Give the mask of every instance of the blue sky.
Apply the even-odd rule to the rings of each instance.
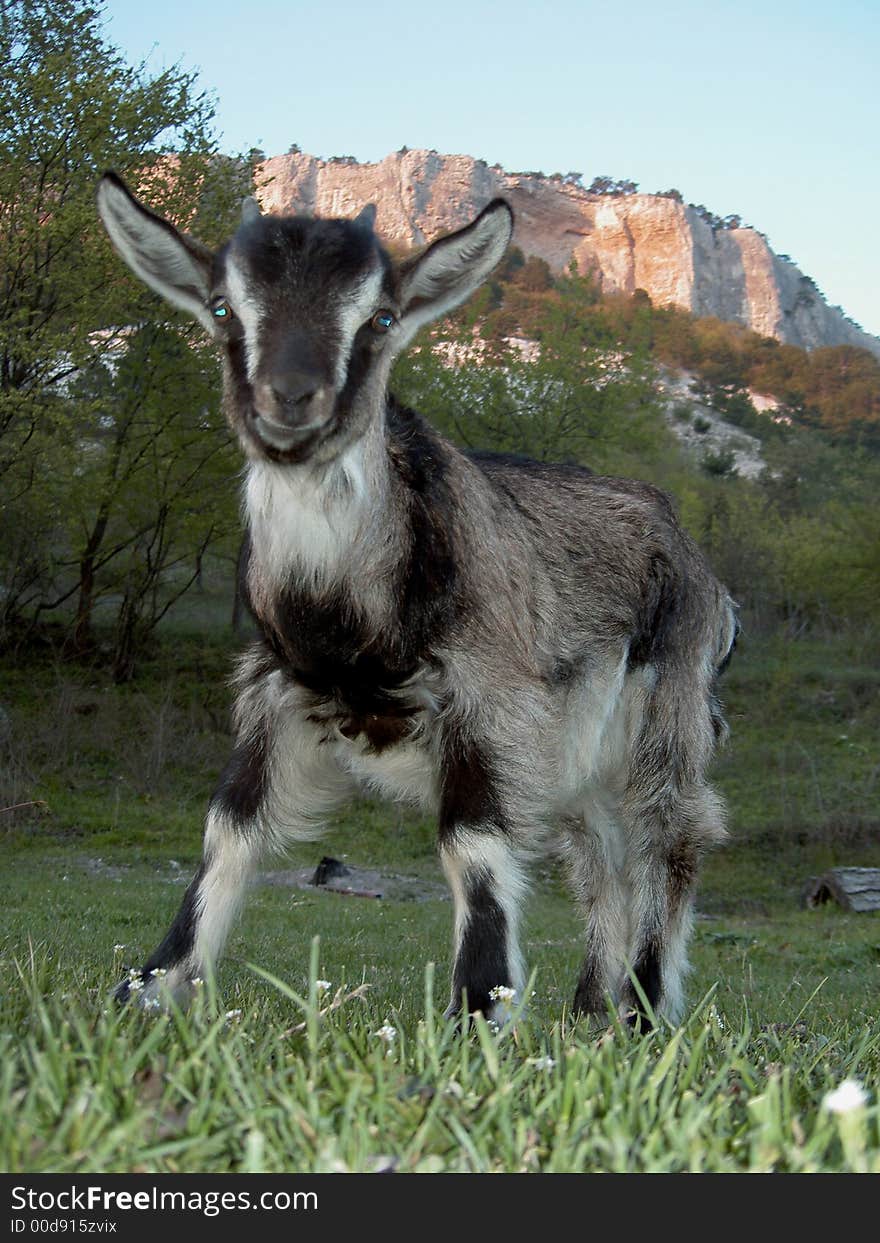
[[[790,254],[830,298],[869,331],[880,334],[880,0],[739,0],[629,0],[625,5],[571,0],[406,4],[399,1],[189,0],[108,0],[107,36],[132,60],[155,70],[176,62],[199,71],[201,85],[215,95],[220,146],[231,152],[258,146],[277,155],[294,143],[316,156],[349,155],[372,162],[404,145],[472,155],[513,170],[581,171],[588,182],[598,173],[635,180],[645,192],[673,187],[722,216],[735,213],[767,235],[776,252]]]

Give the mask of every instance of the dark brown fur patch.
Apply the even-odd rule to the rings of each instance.
[[[662,990],[661,962],[661,953],[659,945],[652,939],[644,945],[634,966],[634,975],[651,1010],[656,1011]],[[628,983],[627,990],[631,995],[635,1013],[630,1024],[644,1031],[651,1030],[653,1023],[641,997],[632,985]]]
[[[268,739],[265,727],[261,725],[252,736],[239,742],[234,749],[221,776],[211,801],[211,806],[226,814],[234,823],[243,828],[254,818],[264,797],[267,781]]]
[[[371,751],[377,754],[403,741],[412,730],[412,717],[406,713],[392,714],[365,713],[357,715],[351,714],[340,719],[338,726],[340,733],[351,740],[364,736]]]
[[[439,822],[440,840],[450,837],[459,827],[476,825],[503,828],[503,816],[497,789],[497,777],[491,757],[477,741],[468,739],[460,730],[450,727],[444,735],[441,765],[441,792]]]
[[[670,911],[675,911],[688,897],[696,880],[698,869],[698,853],[691,842],[685,839],[676,843],[669,852],[666,862],[667,868],[669,904]]]
[[[589,1015],[604,1014],[606,1010],[605,999],[605,990],[600,979],[595,960],[588,951],[577,984],[573,1005],[573,1011],[575,1015]]]

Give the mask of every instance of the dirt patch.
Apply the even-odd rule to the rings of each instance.
[[[271,870],[258,873],[255,884],[306,890],[326,890],[342,895],[397,901],[410,901],[447,900],[450,894],[444,884],[410,875],[391,873],[344,864],[338,874],[328,876],[319,887],[314,884],[316,865],[304,868]],[[79,867],[90,876],[119,883],[138,874],[142,870],[131,865],[109,863],[100,857],[86,856],[78,860]],[[191,871],[173,859],[153,870],[157,878],[168,884],[187,884],[191,879]]]
[[[328,877],[319,887],[314,884],[316,867],[267,871],[258,875],[257,883],[267,885],[305,890],[334,892],[341,895],[400,901],[448,900],[449,892],[445,885],[418,877],[401,874],[387,873],[346,864],[342,873]]]
[[[107,864],[101,857],[88,857],[79,860],[80,867],[90,875],[116,881],[120,881],[130,874],[131,868],[126,865],[115,865]]]
[[[130,879],[143,871],[143,865],[137,866],[127,864],[109,863],[101,857],[82,856],[77,859],[77,866],[90,875],[98,878],[120,882],[124,879]],[[192,877],[192,870],[183,867],[177,860],[172,859],[151,869],[156,878],[166,883],[175,884],[188,884]]]

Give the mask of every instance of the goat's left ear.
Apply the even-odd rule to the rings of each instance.
[[[207,305],[210,289],[212,258],[210,250],[195,239],[179,232],[170,222],[150,211],[134,197],[119,177],[108,172],[102,178],[97,191],[98,211],[114,247],[137,276],[174,305],[186,311],[212,333],[216,326]]]
[[[470,225],[435,242],[419,256],[401,264],[399,297],[401,309],[401,322],[409,336],[424,324],[443,315],[461,303],[475,291],[500,261],[510,242],[513,229],[513,212],[507,202],[500,198],[492,201]]]

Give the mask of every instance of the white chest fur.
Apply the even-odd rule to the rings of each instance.
[[[319,474],[307,466],[279,465],[264,461],[250,462],[245,487],[245,507],[251,534],[252,557],[261,580],[274,587],[297,575],[320,581],[334,581],[344,572],[369,522],[370,508],[362,456],[355,448]]]

